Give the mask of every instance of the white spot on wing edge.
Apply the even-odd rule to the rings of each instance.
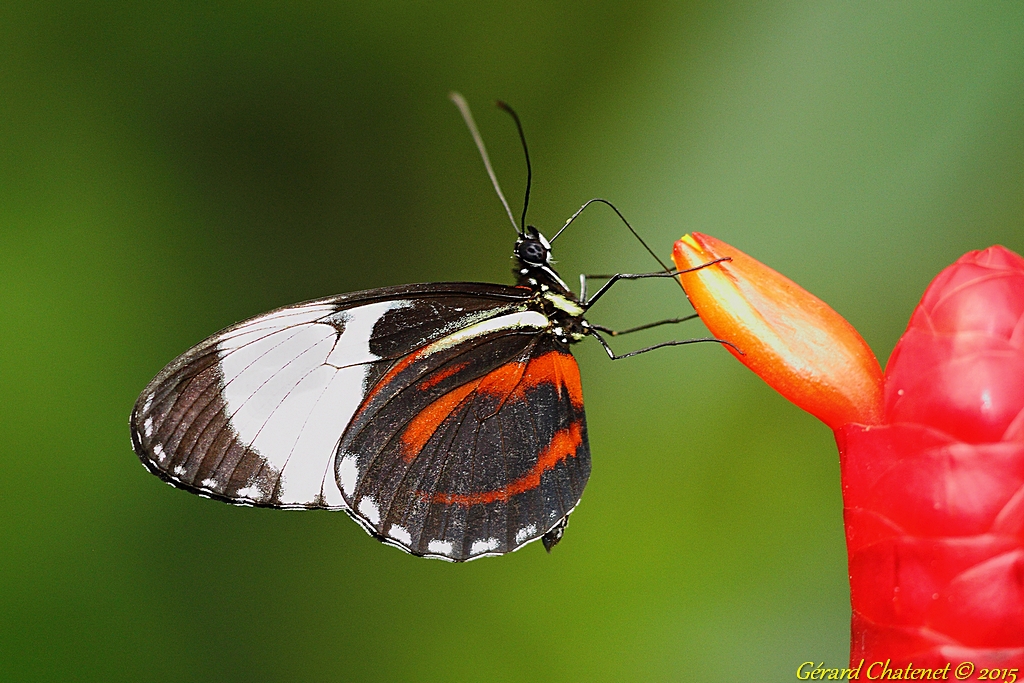
[[[379,523],[380,519],[380,512],[378,506],[372,497],[367,496],[360,501],[358,507],[358,511],[370,522],[375,525]]]
[[[516,543],[522,543],[528,538],[536,533],[537,529],[535,524],[531,524],[527,526],[518,530],[515,537]]]
[[[356,456],[349,454],[344,457],[340,464],[338,474],[340,481],[342,492],[347,496],[351,496],[354,491],[359,472],[358,469]]]
[[[186,472],[186,467],[182,465],[178,465],[173,468],[173,474],[177,476],[183,476]]]
[[[491,538],[478,540],[473,542],[470,550],[470,554],[473,555],[492,551],[498,548],[499,544],[499,539],[491,537]]]
[[[403,527],[396,525],[392,525],[389,530],[388,536],[397,541],[407,546],[411,544],[411,535],[409,531]]]
[[[253,486],[242,488],[236,492],[236,497],[239,498],[254,501],[261,497],[261,492],[257,487]]]
[[[159,462],[161,462],[167,457],[162,446],[160,443],[154,444],[152,449],[154,454]]]
[[[431,540],[428,545],[428,552],[449,556],[451,555],[453,546],[451,542],[440,540]]]
[[[207,478],[200,482],[200,486],[209,489],[214,489],[218,487],[218,481],[212,478]]]
[[[153,421],[152,417],[147,417],[144,422],[144,431],[147,438],[152,436],[153,430]]]

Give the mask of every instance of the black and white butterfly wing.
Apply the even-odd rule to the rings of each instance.
[[[340,437],[376,375],[396,359],[475,321],[523,309],[524,290],[496,285],[437,284],[386,288],[312,301],[275,310],[220,331],[170,363],[141,393],[131,416],[132,444],[146,468],[176,486],[233,503],[276,507],[341,509],[346,507],[335,480],[333,459]]]
[[[446,421],[429,435],[416,466],[434,472],[433,498],[425,499],[427,513],[408,512],[425,489],[396,485],[383,518],[372,510],[402,465],[394,462],[395,440],[410,434],[403,424],[424,424],[436,392],[471,383],[510,363],[529,364],[546,353],[548,319],[528,306],[529,290],[517,287],[459,283],[394,287],[333,297],[279,309],[220,331],[168,365],[140,395],[131,418],[133,445],[144,465],[167,482],[199,494],[239,504],[291,508],[345,509],[374,533],[412,552],[457,560],[509,551],[548,531],[549,509],[567,513],[578,500],[590,469],[581,402],[553,400],[504,401],[489,418],[474,407],[483,437],[474,442],[471,456],[446,456],[439,439],[454,428]],[[566,495],[526,506],[529,514],[515,516],[529,496],[552,496],[550,484],[502,501],[506,532],[502,537],[488,531],[498,525],[495,501],[466,505],[468,499],[436,497],[440,494],[495,490],[519,480],[481,474],[496,464],[520,463],[507,472],[527,471],[543,457],[553,457],[545,450],[543,426],[576,424],[579,437],[573,462],[586,463]],[[473,531],[479,524],[462,520],[488,509],[482,546],[470,535],[458,538],[457,529]],[[460,428],[448,447],[466,449],[465,430]],[[452,511],[436,530],[439,505]],[[508,445],[512,428],[521,432],[515,451]],[[561,461],[541,474],[561,477]],[[502,423],[503,437],[495,442],[491,425]],[[468,403],[452,408],[452,415],[468,414]],[[475,389],[476,402],[492,396]],[[578,394],[578,371],[571,390]],[[554,419],[537,417],[554,410]]]

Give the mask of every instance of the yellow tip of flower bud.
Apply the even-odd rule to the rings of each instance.
[[[880,424],[882,420],[882,372],[877,360],[865,341],[849,323],[825,303],[782,275],[724,242],[700,233],[687,234],[675,243],[673,258],[678,269],[683,270],[725,257],[731,259],[681,275],[680,280],[695,309],[714,336],[733,344],[742,351],[742,356],[729,346],[724,347],[787,399],[820,419],[833,429],[849,423]]]

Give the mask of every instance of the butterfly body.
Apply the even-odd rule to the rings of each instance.
[[[374,536],[416,555],[459,561],[511,552],[542,536],[548,549],[558,541],[590,475],[590,458],[579,371],[568,347],[588,334],[584,307],[551,267],[549,243],[532,227],[521,232],[515,246],[517,285],[438,283],[382,288],[311,301],[272,311],[222,330],[171,362],[142,392],[130,417],[134,450],[149,470],[175,487],[236,504],[283,508],[344,510]]]

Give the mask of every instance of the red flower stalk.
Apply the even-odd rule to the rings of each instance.
[[[999,246],[967,254],[937,276],[927,290],[890,359],[882,381],[863,355],[867,344],[833,310],[779,274],[720,241],[696,233],[677,242],[673,256],[680,270],[726,256],[733,259],[680,276],[689,297],[713,334],[736,344],[745,354],[739,358],[785,396],[833,427],[839,445],[853,613],[851,663],[889,660],[889,667],[937,667],[969,660],[979,668],[1024,666],[1024,258]]]

